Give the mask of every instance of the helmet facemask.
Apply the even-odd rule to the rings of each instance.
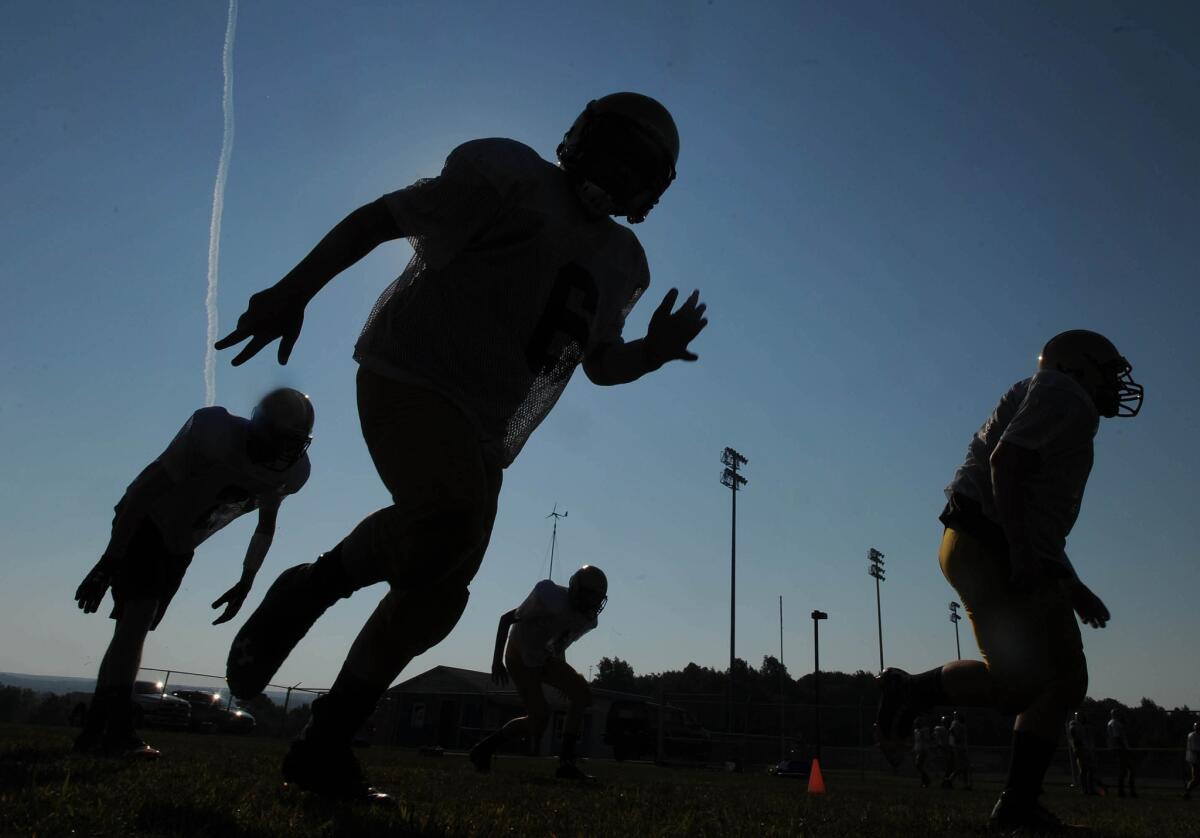
[[[250,419],[247,446],[248,456],[257,464],[271,471],[285,471],[297,463],[305,454],[312,440],[313,411],[306,395],[284,388],[266,395],[255,408]]]
[[[596,214],[625,215],[630,223],[641,223],[674,179],[676,173],[671,151],[634,119],[615,113],[595,112],[590,105],[567,133],[557,151],[564,169],[576,183],[581,199]]]

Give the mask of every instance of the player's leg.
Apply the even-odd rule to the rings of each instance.
[[[1184,799],[1190,799],[1191,793],[1200,783],[1200,765],[1193,762],[1187,763],[1189,774],[1189,779],[1185,787]]]
[[[227,675],[234,695],[247,698],[259,693],[298,642],[330,605],[356,590],[386,580],[400,594],[432,587],[482,557],[494,518],[500,471],[483,459],[477,433],[464,414],[446,399],[424,388],[403,385],[360,369],[358,377],[358,404],[362,432],[377,471],[391,495],[393,503],[362,520],[346,538],[317,561],[284,571],[236,638],[230,652]]]
[[[124,727],[126,720],[132,720],[132,690],[140,664],[144,642],[157,613],[158,603],[153,599],[140,598],[133,600],[123,600],[117,607],[113,635],[102,659],[97,676],[96,688],[84,719],[83,729],[74,743],[74,750],[81,753],[98,750],[103,746],[111,721],[114,729]]]
[[[911,732],[915,717],[939,705],[986,706],[995,704],[997,694],[987,661],[956,660],[922,673],[912,674],[893,668],[885,669],[879,678],[880,699],[875,726],[877,741],[884,755],[894,767],[898,767],[903,757],[905,741]],[[943,573],[958,592],[973,626],[977,624],[973,610],[983,606],[986,611],[997,590],[1006,580],[1006,561],[986,545],[952,529],[946,529],[939,552],[939,560]]]
[[[561,658],[555,658],[547,661],[543,671],[543,681],[560,691],[569,701],[568,711],[564,724],[559,766],[557,772],[558,777],[568,779],[591,779],[575,765],[578,740],[582,729],[583,714],[591,703],[591,692],[586,680]]]
[[[480,741],[470,752],[470,759],[479,771],[489,771],[493,754],[505,744],[525,741],[527,751],[532,751],[543,735],[550,718],[550,710],[542,690],[543,674],[541,667],[530,667],[525,664],[515,644],[509,644],[505,651],[505,667],[525,709],[525,715],[511,719],[497,731]]]

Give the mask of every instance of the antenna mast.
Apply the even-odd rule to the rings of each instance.
[[[555,502],[552,513],[545,517],[554,519],[552,531],[552,537],[550,557],[550,562],[548,578],[552,580],[557,528],[557,522],[559,518],[566,518],[569,514],[568,510],[563,513],[557,513],[557,505]]]

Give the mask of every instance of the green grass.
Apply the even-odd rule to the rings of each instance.
[[[919,789],[912,778],[829,772],[826,796],[808,796],[803,782],[767,776],[593,761],[586,766],[599,780],[590,786],[554,781],[551,759],[500,758],[492,775],[478,776],[462,756],[423,757],[404,749],[366,749],[360,755],[374,784],[397,795],[402,804],[395,811],[334,805],[282,787],[277,770],[285,742],[255,738],[156,733],[147,737],[167,755],[157,763],[139,764],[69,755],[69,729],[0,725],[0,835],[65,835],[310,836],[357,835],[869,836],[984,835],[986,817],[998,788],[995,781],[982,783],[972,792]],[[1066,819],[1094,828],[1096,836],[1200,836],[1200,800],[1184,803],[1175,789],[1150,789],[1139,799],[1087,798],[1056,788],[1045,801]]]

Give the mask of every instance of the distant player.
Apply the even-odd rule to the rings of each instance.
[[[949,727],[950,744],[952,751],[952,757],[953,771],[948,778],[952,788],[954,779],[962,780],[965,790],[971,790],[972,786],[971,777],[967,727],[960,713],[955,711]]]
[[[941,771],[942,778],[940,784],[942,789],[949,789],[953,788],[951,777],[953,773],[953,758],[950,746],[949,721],[948,717],[942,716],[932,729],[934,748]]]
[[[563,727],[559,766],[555,775],[567,779],[591,779],[576,766],[576,750],[584,712],[591,702],[590,688],[584,678],[566,662],[565,651],[572,643],[597,626],[597,619],[607,600],[607,578],[598,567],[584,565],[572,575],[566,588],[548,579],[539,582],[520,606],[500,616],[495,645],[492,671],[494,683],[503,686],[511,678],[528,714],[511,720],[498,731],[479,742],[470,752],[470,759],[479,771],[489,771],[494,752],[505,744],[523,741],[530,750],[540,741],[550,717],[550,709],[544,696],[543,684],[555,688],[567,698],[569,707]]]
[[[1113,751],[1117,766],[1117,773],[1118,793],[1119,797],[1125,797],[1125,786],[1128,781],[1129,794],[1132,798],[1137,798],[1132,753],[1127,737],[1123,720],[1118,710],[1114,708],[1110,713],[1110,718],[1106,726],[1107,742],[1109,748]]]
[[[99,562],[80,583],[74,597],[85,614],[97,611],[108,588],[113,589],[115,632],[100,665],[95,692],[74,747],[75,751],[155,758],[160,754],[135,735],[132,693],[145,638],[161,621],[189,566],[194,550],[207,538],[239,516],[258,509],[258,523],[247,548],[240,580],[213,603],[212,608],[225,607],[213,624],[225,623],[238,613],[269,550],[283,498],[300,490],[310,475],[307,453],[315,416],[308,397],[293,389],[278,389],[263,397],[248,420],[232,415],[221,407],[202,408],[192,415],[167,448],[130,483],[116,509],[110,541]]]
[[[1084,795],[1091,796],[1107,793],[1107,787],[1099,777],[1093,732],[1084,713],[1076,711],[1067,727],[1067,734],[1070,744],[1070,749],[1074,757],[1081,791]]]
[[[1183,795],[1184,799],[1190,799],[1191,793],[1200,783],[1200,723],[1194,723],[1191,731],[1188,735],[1186,740],[1185,761],[1188,767],[1189,779]]]
[[[356,344],[358,410],[364,440],[393,504],[370,515],[319,560],[284,571],[239,634],[229,656],[227,674],[232,693],[244,699],[258,694],[302,637],[332,603],[364,587],[386,581],[388,591],[356,639],[330,691],[313,703],[311,723],[283,761],[284,778],[302,789],[337,797],[379,799],[366,782],[350,747],[353,735],[409,660],[440,642],[458,622],[489,541],[503,472],[552,408],[580,363],[590,381],[606,386],[631,382],[673,360],[695,361],[688,346],[708,322],[696,291],[675,311],[677,290],[669,291],[651,318],[645,338],[624,342],[624,320],[650,283],[646,257],[635,234],[609,216],[641,223],[674,178],[680,143],[673,118],[659,102],[638,93],[617,93],[590,102],[565,135],[555,165],[513,139],[485,139],[464,143],[450,153],[440,174],[366,204],[348,215],[278,284],[253,296],[236,329],[216,345],[222,349],[250,339],[232,363],[240,364],[279,338],[279,361],[285,364],[299,335],[306,306],[323,286],[384,241],[410,239],[415,254],[402,275],[385,289]]]
[[[931,779],[926,767],[933,746],[932,733],[924,717],[918,717],[914,720],[913,735],[913,748],[914,762],[922,788],[929,788]]]
[[[1110,619],[1106,606],[1078,577],[1065,552],[1065,541],[1076,519],[1093,459],[1093,443],[1100,417],[1133,416],[1141,409],[1143,391],[1130,377],[1131,367],[1109,340],[1094,332],[1077,330],[1057,334],[1043,348],[1035,375],[1012,386],[971,441],[966,458],[947,488],[948,503],[940,518],[946,527],[939,555],[941,569],[965,606],[985,661],[955,661],[916,676],[893,668],[882,673],[877,733],[881,749],[895,764],[913,715],[936,705],[994,706],[1016,714],[1010,770],[1004,789],[991,815],[991,825],[999,830],[1048,830],[1064,828],[1057,818],[1038,803],[1042,782],[1069,710],[1082,702],[1087,686],[1087,668],[1074,611],[1082,621],[1099,629]]]

